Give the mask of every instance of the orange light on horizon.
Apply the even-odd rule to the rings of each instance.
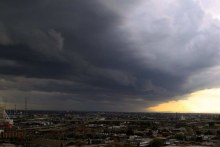
[[[207,89],[194,92],[185,97],[182,97],[181,100],[165,102],[145,109],[148,111],[151,112],[183,112],[202,113],[220,113],[220,88],[214,88],[212,89]]]

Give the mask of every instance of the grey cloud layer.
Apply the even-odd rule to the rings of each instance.
[[[162,3],[158,0],[140,1],[136,2],[132,1],[101,1],[97,0],[91,1],[69,0],[40,0],[31,2],[26,0],[18,1],[20,2],[0,0],[0,72],[1,76],[0,85],[0,90],[3,95],[12,101],[28,94],[33,100],[33,108],[36,109],[41,105],[41,109],[47,106],[42,104],[47,102],[49,109],[56,109],[59,102],[69,105],[58,108],[60,109],[108,110],[123,111],[142,111],[148,106],[169,100],[176,96],[185,94],[194,90],[207,87],[218,86],[217,81],[214,85],[205,83],[191,84],[196,80],[195,75],[199,72],[201,77],[214,75],[208,73],[209,68],[215,69],[218,66],[220,34],[219,29],[219,22],[205,13],[197,1],[188,0],[184,1],[170,0]],[[209,81],[216,78],[212,77]]]

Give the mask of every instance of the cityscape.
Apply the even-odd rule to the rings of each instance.
[[[0,147],[220,147],[220,0],[215,0],[0,0]]]
[[[4,113],[5,113],[1,122],[0,138],[2,146],[6,146],[10,147],[17,146],[42,147],[79,147],[77,146],[86,147],[164,147],[203,147],[201,146],[207,147],[212,146],[216,147],[220,146],[220,114],[171,113],[145,113],[123,112],[94,112],[72,111],[16,111],[10,110],[6,118],[5,119],[6,113],[3,109]],[[10,115],[12,119],[8,117]]]

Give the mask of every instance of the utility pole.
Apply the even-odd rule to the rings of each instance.
[[[16,110],[17,112],[16,107],[16,103],[14,106],[14,115],[18,114],[17,113]]]
[[[25,97],[25,115],[27,115],[27,97]]]

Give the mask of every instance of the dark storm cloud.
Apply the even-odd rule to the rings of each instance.
[[[136,2],[132,1],[103,1],[95,0],[91,1],[71,0],[40,0],[31,2],[27,0],[18,1],[2,0],[0,4],[0,71],[1,77],[0,86],[0,90],[3,96],[8,97],[14,102],[17,97],[21,97],[27,95],[31,95],[33,103],[33,108],[46,108],[42,103],[43,101],[51,109],[56,109],[60,100],[69,107],[63,107],[58,109],[110,110],[121,111],[142,111],[145,107],[171,99],[176,96],[182,95],[205,86],[203,83],[196,85],[190,82],[198,72],[202,73],[207,69],[215,66],[218,62],[219,31],[217,27],[218,23],[211,19],[211,23],[205,24],[207,17],[196,1],[185,1],[183,2],[170,0],[163,5],[158,1],[140,1]],[[205,76],[201,74],[200,77]]]

